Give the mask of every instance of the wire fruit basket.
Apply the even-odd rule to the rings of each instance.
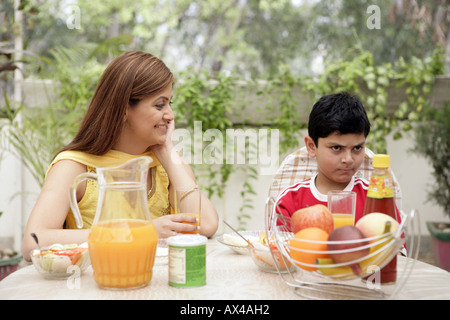
[[[282,259],[284,265],[290,264],[295,265],[295,270],[287,272],[277,272],[288,286],[293,287],[296,294],[309,299],[392,299],[401,289],[409,276],[419,252],[420,234],[419,216],[417,211],[413,210],[408,214],[401,212],[401,223],[395,232],[388,231],[379,236],[357,240],[335,241],[304,240],[296,238],[290,228],[290,218],[277,214],[273,208],[273,197],[266,200],[266,232],[274,241]],[[407,258],[398,261],[397,270],[397,278],[395,283],[387,285],[380,283],[380,275],[378,271],[388,264],[400,252],[405,253],[407,247]],[[334,263],[329,254],[337,254],[355,257],[354,259],[339,263]],[[330,250],[329,244],[345,244],[353,242],[352,248],[337,250]],[[273,253],[272,255],[275,265],[279,265]],[[355,264],[359,268],[354,268]]]

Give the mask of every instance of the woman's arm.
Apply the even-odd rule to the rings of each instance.
[[[37,245],[29,233],[35,233],[38,237],[40,246],[44,247],[56,243],[63,243],[61,244],[75,243],[79,244],[87,241],[89,229],[72,230],[66,229],[62,229],[69,209],[69,200],[68,193],[71,185],[75,177],[81,173],[86,172],[86,167],[76,162],[69,160],[62,160],[53,165],[46,178],[40,194],[28,220],[22,244],[22,254],[27,261],[30,261],[29,252],[37,247]],[[78,199],[81,199],[85,189],[85,183],[80,183],[77,192]]]
[[[151,148],[166,171],[170,180],[169,196],[173,207],[175,188],[180,187],[184,187],[188,188],[196,186],[197,183],[191,167],[181,156],[175,149],[172,142],[172,136],[174,128],[174,121],[171,121],[169,131],[167,135],[166,143],[161,145],[156,145]],[[200,234],[210,237],[214,235],[218,227],[218,214],[212,202],[203,194],[201,201],[202,207],[200,223]]]

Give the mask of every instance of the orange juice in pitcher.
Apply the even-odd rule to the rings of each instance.
[[[136,288],[144,286],[148,284],[152,277],[152,270],[155,258],[155,254],[158,242],[158,235],[156,230],[152,223],[144,220],[113,220],[98,223],[92,227],[88,240],[89,249],[95,280],[100,287],[111,288]]]
[[[143,287],[149,283],[152,277],[152,272],[158,240],[158,234],[151,220],[148,206],[146,184],[149,166],[152,161],[151,157],[138,157],[116,166],[95,168],[97,173],[87,172],[79,175],[75,178],[71,188],[70,197],[70,204],[79,228],[83,226],[82,216],[76,201],[76,190],[79,183],[87,179],[97,180],[99,187],[99,193],[96,214],[88,238],[89,252],[95,280],[100,287],[105,288],[118,289]]]

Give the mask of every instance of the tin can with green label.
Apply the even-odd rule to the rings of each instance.
[[[176,287],[181,287],[185,288],[202,286],[206,284],[206,248],[207,238],[200,235],[192,235],[183,234],[167,238],[169,257],[168,265],[169,273],[169,285]]]

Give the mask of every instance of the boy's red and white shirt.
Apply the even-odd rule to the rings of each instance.
[[[311,178],[293,185],[283,190],[276,201],[277,207],[277,212],[285,216],[290,217],[292,216],[294,212],[300,209],[318,204],[322,204],[327,207],[327,202],[328,195],[320,193],[315,184],[316,175]],[[349,191],[353,191],[357,194],[356,199],[355,222],[361,218],[363,214],[364,208],[369,182],[365,179],[353,176],[351,180],[344,190]]]

